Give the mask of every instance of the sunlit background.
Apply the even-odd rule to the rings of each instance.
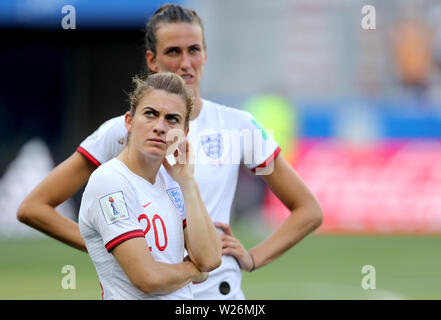
[[[322,226],[275,262],[244,276],[243,289],[248,299],[441,299],[441,293],[441,72],[441,3],[436,0],[379,1],[321,0],[254,0],[172,1],[2,0],[0,7],[0,299],[101,299],[100,288],[90,257],[17,222],[15,213],[21,201],[56,165],[73,153],[77,146],[105,120],[120,115],[128,109],[127,95],[132,75],[145,72],[143,34],[144,23],[160,5],[169,2],[178,3],[196,10],[204,23],[208,59],[202,83],[202,97],[225,105],[250,111],[266,129],[273,130],[283,154],[316,196],[325,212]],[[290,214],[260,180],[243,168],[233,207],[232,230],[248,249],[262,240]],[[61,287],[63,265],[73,265],[76,270],[76,290],[66,290]],[[81,191],[57,209],[73,220],[77,219]],[[64,30],[62,25],[64,5],[75,7],[75,29]],[[375,268],[375,289],[363,289],[363,269],[367,264]],[[361,11],[367,4],[375,9],[374,29],[364,29],[361,24],[367,14]]]

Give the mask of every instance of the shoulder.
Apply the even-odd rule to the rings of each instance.
[[[99,128],[91,135],[97,137],[95,136],[102,134],[103,132],[116,130],[119,131],[126,131],[125,124],[125,115],[121,115],[110,119],[101,124]]]
[[[117,116],[110,119],[106,121],[101,125],[103,126],[119,126],[124,125],[125,118],[125,114],[119,116]]]
[[[219,118],[223,118],[227,120],[231,123],[234,123],[246,121],[250,121],[253,117],[249,112],[241,109],[228,106],[211,101],[203,99],[203,108],[205,108],[209,118],[213,119],[213,117]]]
[[[202,99],[203,103],[203,107],[207,109],[208,112],[217,112],[229,114],[246,114],[249,112],[240,109],[228,106],[208,100],[204,99]]]
[[[84,193],[94,195],[103,194],[119,189],[126,189],[130,185],[128,180],[127,175],[124,174],[124,170],[117,159],[113,159],[98,167],[92,174],[89,179],[89,180]]]
[[[127,130],[125,127],[125,115],[120,115],[122,116],[115,117],[108,120],[103,123],[90,135],[80,144],[84,145],[87,149],[94,145],[96,149],[96,144],[100,144],[104,141],[112,141],[116,138],[126,137]],[[124,144],[126,141],[119,141],[120,144]]]
[[[81,143],[77,150],[96,165],[102,164],[117,156],[124,147],[126,143],[127,131],[125,124],[125,116],[123,115],[108,120],[104,123],[83,141]]]

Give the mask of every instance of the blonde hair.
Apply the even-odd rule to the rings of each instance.
[[[184,128],[187,129],[189,124],[190,116],[194,103],[194,97],[190,90],[188,89],[184,80],[177,74],[169,72],[162,73],[158,73],[152,74],[146,77],[134,76],[131,81],[135,84],[135,89],[129,94],[130,106],[130,112],[133,117],[139,102],[145,94],[153,90],[163,90],[167,92],[181,96],[186,106],[186,114],[184,120]]]

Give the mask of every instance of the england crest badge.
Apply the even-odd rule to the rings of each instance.
[[[223,150],[223,138],[221,134],[219,133],[214,133],[216,134],[211,134],[202,136],[201,139],[202,147],[205,154],[211,159],[216,160],[220,158],[222,154]]]
[[[183,214],[185,209],[184,201],[183,196],[179,189],[179,187],[175,187],[166,190],[171,200],[177,209],[179,213]]]

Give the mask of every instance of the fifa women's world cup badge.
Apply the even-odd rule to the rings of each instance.
[[[106,220],[107,224],[112,224],[119,220],[121,220],[129,218],[128,212],[124,197],[122,191],[120,191],[105,196],[99,199],[100,206]]]
[[[109,200],[110,204],[113,210],[113,213],[115,216],[119,214],[115,207],[113,196],[112,198],[110,195]]]

